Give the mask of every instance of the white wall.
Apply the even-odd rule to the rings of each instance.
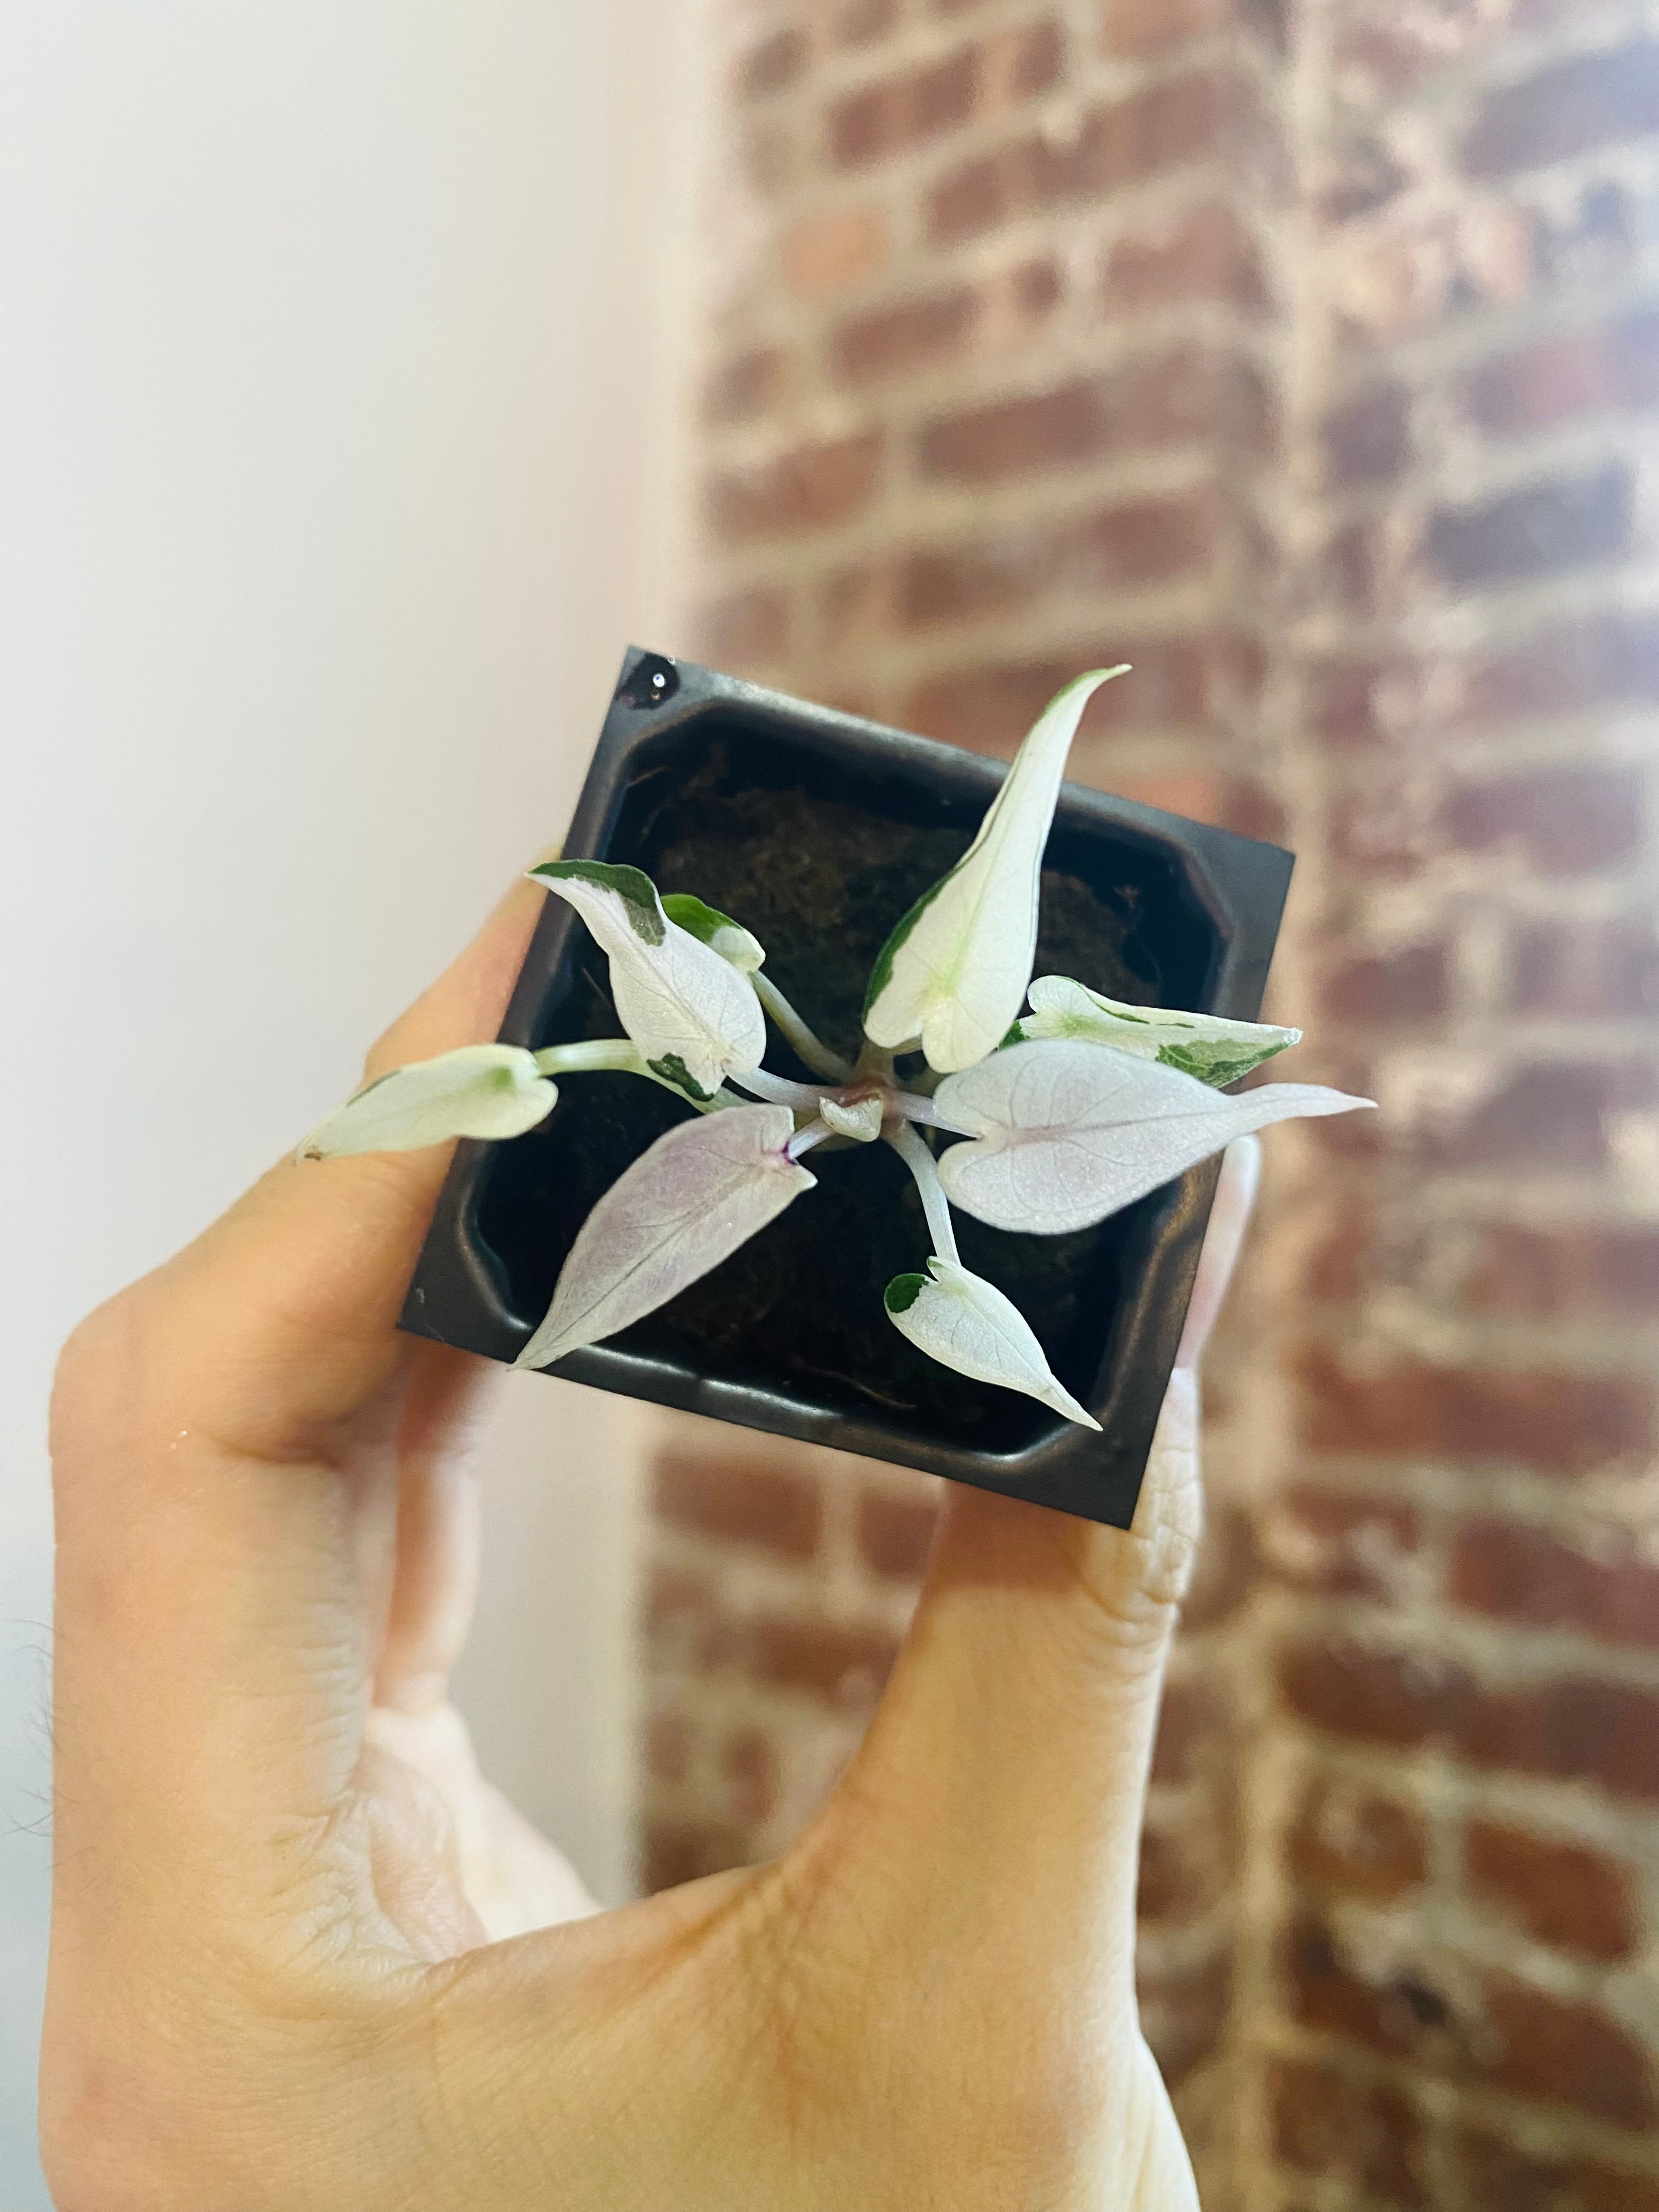
[[[0,19],[0,2205],[42,2206],[30,2118],[46,1873],[45,1740],[49,1549],[41,1417],[53,1348],[80,1311],[182,1240],[349,1084],[364,1043],[454,950],[514,870],[561,828],[627,635],[672,647],[672,411],[693,53],[689,7],[669,0],[10,0]],[[495,1559],[465,1692],[498,1776],[557,1833],[603,1893],[629,1881],[627,1599],[631,1486],[613,1401],[515,1377],[492,1449]],[[580,1427],[582,1450],[549,1454],[554,1419]]]

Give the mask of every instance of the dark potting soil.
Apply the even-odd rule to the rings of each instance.
[[[886,1319],[882,1292],[895,1275],[923,1268],[931,1247],[918,1194],[905,1166],[885,1145],[817,1149],[809,1160],[818,1186],[700,1283],[613,1340],[627,1351],[687,1362],[714,1375],[774,1389],[842,1413],[881,1412],[898,1428],[992,1452],[1019,1450],[1051,1430],[1057,1418],[1020,1395],[975,1383],[923,1358]],[[768,972],[826,1042],[854,1058],[867,975],[896,920],[963,855],[973,828],[890,816],[866,793],[851,800],[787,770],[758,774],[750,746],[714,742],[690,763],[640,778],[606,856],[642,867],[663,893],[691,892],[750,927],[766,948]],[[620,1074],[569,1077],[549,1121],[494,1153],[480,1194],[477,1231],[501,1268],[512,1304],[527,1323],[541,1317],[577,1231],[599,1199],[657,1137],[691,1112],[659,1088]],[[1116,1299],[1128,1214],[1069,1237],[1042,1238],[1001,1232],[957,1216],[963,1263],[997,1284],[1028,1318],[1060,1381],[1080,1396],[1092,1389]],[[1135,1003],[1194,1003],[1182,995],[1199,977],[1160,975],[1158,951],[1181,934],[1139,870],[1126,861],[1122,879],[1044,872],[1036,973],[1058,972]],[[572,982],[539,1043],[619,1035],[602,956],[578,924]],[[766,1065],[798,1079],[807,1073],[773,1030]]]

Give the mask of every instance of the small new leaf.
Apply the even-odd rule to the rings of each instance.
[[[658,1139],[600,1200],[582,1225],[560,1274],[549,1312],[514,1364],[521,1367],[544,1367],[587,1345],[601,1341],[654,1310],[715,1267],[816,1183],[813,1176],[786,1156],[794,1117],[784,1106],[735,1107],[677,1127]]]
[[[1018,1025],[1022,1040],[1073,1039],[1107,1045],[1176,1068],[1217,1089],[1232,1083],[1300,1040],[1300,1030],[1177,1011],[1137,1006],[1109,999],[1067,977],[1043,976],[1031,982],[1029,997],[1032,1012]]]
[[[951,1146],[939,1159],[939,1177],[950,1201],[993,1226],[1042,1235],[1061,1234],[1091,1225],[1161,1187],[1240,1136],[1288,1119],[1346,1113],[1374,1103],[1316,1086],[1270,1084],[1239,1095],[1224,1095],[1176,1068],[1072,1038],[1021,1043],[941,1084],[933,1103],[951,1127],[971,1133],[972,1141]]]
[[[928,1357],[969,1378],[1022,1392],[1080,1425],[1098,1431],[1100,1424],[1065,1389],[1050,1370],[1039,1341],[1018,1308],[995,1286],[952,1261],[936,1255],[928,1260],[933,1280],[919,1274],[902,1275],[890,1284],[884,1295],[886,1310],[896,1328]]]
[[[318,1160],[371,1152],[421,1149],[464,1137],[501,1140],[521,1134],[544,1120],[558,1100],[556,1085],[538,1071],[533,1054],[518,1047],[494,1044],[463,1048],[437,1058],[397,1069],[363,1087],[307,1137],[295,1155],[300,1160]]]
[[[576,909],[609,957],[612,995],[622,1025],[653,1068],[677,1062],[692,1096],[708,1097],[728,1073],[746,1073],[759,1066],[767,1042],[764,1015],[746,975],[667,915],[649,878],[637,870],[583,861],[563,861],[537,867],[531,874]]]
[[[670,894],[661,900],[666,918],[708,945],[742,974],[753,975],[764,964],[765,951],[750,932],[728,916],[690,894]]]
[[[875,1142],[881,1135],[885,1115],[881,1097],[874,1094],[846,1104],[827,1096],[821,1102],[817,1111],[826,1124],[837,1133],[860,1143]]]
[[[880,954],[871,979],[864,1012],[865,1034],[878,1046],[895,1050],[919,1039],[931,1066],[946,1073],[963,1069],[994,1050],[1020,1012],[1035,958],[1041,865],[1072,740],[1089,699],[1106,681],[1127,672],[1120,668],[1086,674],[1060,692],[1029,733],[963,860],[904,916]]]

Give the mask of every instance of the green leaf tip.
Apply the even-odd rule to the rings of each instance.
[[[889,1314],[904,1313],[909,1310],[924,1290],[928,1287],[928,1277],[920,1273],[905,1273],[896,1278],[887,1285],[884,1294],[884,1303]]]
[[[720,929],[737,929],[742,926],[692,894],[678,893],[664,896],[660,902],[666,918],[705,944],[711,944]]]
[[[616,893],[624,902],[630,926],[641,942],[654,947],[662,945],[665,934],[663,904],[651,879],[642,872],[630,866],[586,860],[559,861],[540,865],[528,872],[532,878],[548,880],[578,879]]]

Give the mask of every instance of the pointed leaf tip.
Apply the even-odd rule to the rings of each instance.
[[[902,920],[878,957],[866,998],[865,1033],[878,1046],[896,1050],[918,1039],[934,1069],[958,1071],[994,1051],[1020,1013],[1035,957],[1042,862],[1073,738],[1088,702],[1103,684],[1127,672],[1121,665],[1082,675],[1056,695],[1026,738],[963,860]]]
[[[939,1159],[939,1180],[951,1202],[994,1227],[1050,1236],[1091,1226],[1164,1185],[1239,1137],[1292,1118],[1334,1115],[1370,1107],[1373,1103],[1318,1086],[1268,1084],[1241,1094],[1223,1094],[1176,1068],[1073,1038],[1018,1044],[942,1083],[933,1103],[951,1125],[973,1132],[970,1141],[951,1146]]]
[[[557,1086],[538,1070],[533,1054],[521,1048],[495,1044],[463,1048],[437,1058],[398,1068],[364,1086],[307,1136],[295,1155],[301,1161],[346,1157],[371,1152],[422,1149],[464,1137],[500,1140],[522,1134],[547,1117],[558,1100]]]
[[[1098,1431],[1101,1424],[1066,1390],[1051,1371],[1040,1343],[1019,1310],[994,1285],[954,1262],[936,1255],[928,1261],[931,1277],[907,1273],[893,1279],[884,1293],[884,1307],[895,1328],[928,1358],[972,1379],[1019,1391],[1082,1426]]]
[[[634,868],[588,861],[562,861],[532,869],[532,875],[575,908],[608,957],[612,996],[623,1028],[653,1066],[673,1066],[689,1096],[706,1097],[718,1090],[726,1074],[750,1073],[759,1066],[766,1043],[765,1018],[744,969],[672,917],[648,877]]]
[[[1180,1069],[1213,1087],[1224,1087],[1301,1040],[1300,1030],[1181,1011],[1142,1006],[1112,1000],[1069,978],[1046,975],[1032,981],[1028,997],[1032,1012],[1018,1024],[1024,1040],[1073,1039],[1107,1046]]]

